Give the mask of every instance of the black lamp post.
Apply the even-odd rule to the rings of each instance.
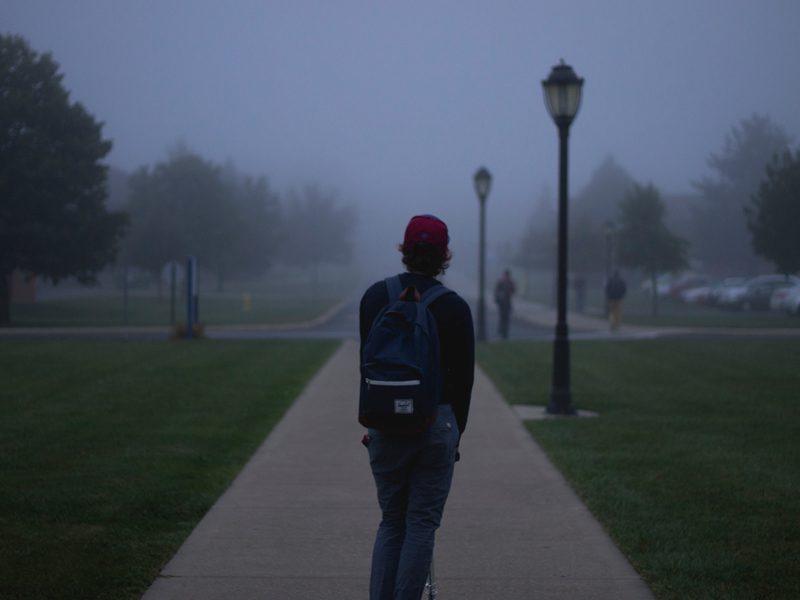
[[[605,249],[606,253],[605,264],[605,285],[607,285],[611,277],[613,266],[613,237],[615,233],[614,224],[610,221],[606,221],[604,226],[605,240]],[[605,301],[605,314],[608,318],[609,312],[608,298],[604,293]]]
[[[571,400],[570,377],[570,352],[566,317],[567,297],[567,264],[568,204],[567,200],[568,170],[568,144],[569,128],[580,106],[583,79],[577,77],[571,66],[565,64],[562,59],[560,64],[553,67],[547,80],[542,81],[547,109],[558,127],[560,143],[559,174],[558,247],[557,282],[557,321],[555,332],[551,395],[547,408],[547,413],[554,414],[571,415],[575,413]]]
[[[485,200],[488,195],[491,184],[491,174],[484,166],[476,171],[474,178],[474,183],[480,206],[480,235],[479,258],[479,293],[478,316],[477,331],[476,336],[478,341],[483,341],[487,340],[486,333],[485,306],[484,296],[485,282]]]

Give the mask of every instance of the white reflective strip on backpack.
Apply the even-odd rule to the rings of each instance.
[[[370,385],[383,386],[397,387],[410,386],[420,385],[421,381],[417,379],[415,380],[391,381],[368,379],[370,378],[365,378],[366,383]]]

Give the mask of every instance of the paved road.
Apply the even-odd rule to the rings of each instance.
[[[286,329],[260,328],[245,329],[241,328],[208,328],[208,338],[216,339],[358,339],[358,300],[352,300],[343,304],[325,321],[307,326],[300,325]],[[546,339],[552,338],[552,327],[546,327],[513,317],[510,329],[510,340]],[[490,340],[497,340],[498,314],[495,310],[487,310],[487,334]],[[473,315],[477,314],[477,308],[473,306]]]
[[[753,339],[800,338],[800,328],[781,329],[769,328],[756,329],[726,328],[652,327],[623,325],[620,331],[611,334],[604,319],[587,315],[570,313],[568,317],[570,339],[645,339],[666,338],[697,339]],[[269,325],[208,326],[206,332],[210,339],[358,339],[358,300],[354,298],[344,302],[309,323]],[[122,327],[0,328],[0,339],[107,339],[164,340],[170,336],[172,328],[164,327]],[[510,330],[510,340],[530,340],[549,341],[554,338],[555,310],[520,300],[515,303]],[[487,307],[487,332],[490,342],[498,341],[498,313],[490,303]],[[464,296],[472,303],[473,316],[477,314],[476,302],[468,296]]]

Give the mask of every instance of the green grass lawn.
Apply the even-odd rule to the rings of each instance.
[[[800,342],[786,341],[717,341],[581,342],[572,344],[572,388],[575,406],[600,412],[598,419],[562,418],[528,423],[531,432],[661,599],[713,599],[736,600],[800,598],[800,434]],[[550,391],[551,344],[509,343],[479,346],[478,359],[511,403],[545,404]]]
[[[221,291],[211,282],[201,283],[198,300],[200,321],[207,325],[280,324],[306,321],[318,317],[353,293],[359,273],[350,268],[330,266],[316,270],[276,269],[260,279],[227,282]],[[105,287],[92,288],[60,287],[45,289],[35,303],[15,303],[11,305],[11,322],[14,327],[64,326],[68,327],[111,326],[170,326],[172,317],[173,307],[169,285],[164,285],[159,293],[154,285],[139,287],[130,291],[126,300],[121,287],[106,282]],[[177,287],[175,296],[174,313],[176,323],[186,322],[186,295],[183,287]]]
[[[127,319],[122,298],[115,296],[102,296],[42,301],[34,304],[13,304],[11,317],[13,325],[26,327],[57,326],[75,327],[84,326],[169,326],[171,317],[171,306],[168,298],[161,299],[151,296],[129,296]],[[327,294],[316,296],[288,295],[276,292],[271,294],[249,294],[249,303],[242,294],[207,294],[200,297],[199,305],[200,321],[208,325],[275,324],[307,321],[321,315],[344,297],[337,294]],[[176,307],[176,322],[186,322],[186,310],[183,300]]]
[[[311,376],[336,347],[334,342],[289,341],[132,343],[128,342],[0,342],[0,373],[3,385],[0,413],[0,599],[137,599],[276,423]]]

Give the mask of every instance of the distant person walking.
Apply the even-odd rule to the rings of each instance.
[[[393,278],[375,283],[364,293],[360,305],[360,330],[362,365],[362,385],[373,386],[389,397],[394,413],[410,413],[419,399],[411,399],[413,386],[419,384],[419,380],[388,381],[391,370],[387,371],[386,380],[365,379],[364,356],[370,353],[381,333],[371,335],[374,323],[382,325],[388,321],[383,308],[399,299],[408,302],[424,302],[433,297],[428,307],[438,333],[439,399],[430,426],[418,433],[399,434],[385,427],[370,427],[363,441],[367,448],[382,516],[374,544],[370,582],[370,600],[420,600],[432,561],[435,533],[439,526],[450,489],[460,438],[466,427],[474,375],[474,342],[473,321],[469,306],[460,296],[450,291],[436,296],[442,286],[435,277],[445,272],[450,260],[448,228],[445,223],[432,215],[414,216],[408,223],[401,249],[407,272],[399,275],[399,283]],[[399,298],[390,297],[389,288],[400,288]],[[399,309],[395,318],[401,319]],[[420,392],[427,399],[429,394]]]
[[[606,284],[605,292],[608,305],[608,314],[610,329],[613,331],[617,330],[621,324],[621,317],[622,305],[627,289],[624,279],[620,276],[619,271],[615,271]]]
[[[516,292],[516,287],[511,275],[510,270],[506,269],[501,277],[495,286],[494,297],[499,313],[499,336],[503,339],[507,339],[509,334],[510,318],[512,310],[512,298]]]

